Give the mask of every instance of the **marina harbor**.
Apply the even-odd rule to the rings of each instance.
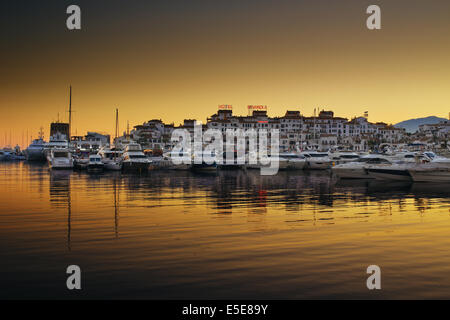
[[[47,162],[49,170],[81,170],[93,175],[108,171],[144,174],[154,171],[177,171],[214,172],[222,170],[250,170],[276,167],[272,174],[286,170],[326,170],[340,179],[367,179],[420,182],[450,182],[450,145],[448,141],[450,124],[449,120],[433,125],[422,125],[417,132],[410,134],[403,129],[382,123],[372,123],[368,121],[368,113],[350,120],[334,116],[334,112],[323,110],[311,117],[304,116],[298,111],[287,111],[283,117],[268,117],[267,106],[248,106],[248,116],[233,116],[232,105],[220,105],[216,114],[208,118],[206,124],[193,120],[185,120],[181,126],[168,125],[159,120],[151,120],[130,130],[128,123],[126,132],[119,136],[119,109],[115,110],[115,133],[112,142],[110,135],[90,132],[85,136],[71,136],[72,92],[70,87],[69,123],[55,122],[50,124],[49,139],[45,140],[42,127],[38,137],[22,152],[19,146],[0,149],[0,161]],[[202,136],[214,133],[214,142],[219,141],[220,148],[204,150],[207,144]],[[246,134],[251,131],[255,134],[255,140],[249,141]],[[264,140],[257,134],[269,134]],[[200,136],[200,141],[194,140]]]

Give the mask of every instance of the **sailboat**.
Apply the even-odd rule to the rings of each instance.
[[[122,151],[118,149],[116,145],[113,146],[115,147],[111,147],[107,146],[101,148],[98,154],[102,157],[102,161],[104,164],[106,170],[117,171],[118,171],[122,169]],[[115,141],[117,140],[118,134],[118,109],[116,109],[116,114],[115,137]]]

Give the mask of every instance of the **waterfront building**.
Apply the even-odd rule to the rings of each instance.
[[[343,117],[337,117],[332,110],[320,110],[317,116],[303,116],[299,110],[287,110],[283,116],[269,117],[266,106],[248,106],[249,114],[245,116],[233,114],[232,106],[220,106],[216,113],[208,117],[202,127],[203,131],[211,128],[220,130],[224,135],[224,142],[227,129],[267,129],[270,133],[270,129],[279,129],[280,147],[281,152],[310,149],[324,151],[335,149],[339,146],[353,151],[366,151],[381,143],[399,143],[405,141],[407,131],[382,122],[372,123],[368,121],[367,116],[355,117],[350,120]],[[178,128],[188,130],[193,140],[195,119],[185,119],[181,125],[165,124],[162,120],[154,119],[133,127],[128,136],[124,134],[119,140],[132,140],[141,144],[144,149],[171,149],[174,144],[170,141],[173,130]]]
[[[110,144],[110,135],[93,132],[89,132],[84,136],[72,136],[71,139],[70,144],[72,148],[80,150],[80,149],[89,150],[98,150],[102,147]]]

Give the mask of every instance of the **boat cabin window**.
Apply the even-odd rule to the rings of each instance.
[[[287,159],[304,159],[305,157],[301,155],[291,154],[287,155],[280,155],[280,157]]]
[[[429,158],[434,159],[436,155],[432,152],[425,152],[424,154],[429,157]]]
[[[143,159],[148,158],[144,155],[129,155],[129,158],[132,159]]]
[[[316,154],[310,154],[310,156],[315,158],[328,157],[328,154],[322,154],[318,153]]]
[[[66,152],[55,152],[54,155],[55,158],[63,158],[68,157],[68,153]]]
[[[341,155],[340,158],[343,159],[357,159],[360,157],[357,155]]]
[[[387,160],[382,158],[370,158],[366,159],[360,159],[362,160],[366,160],[362,162],[365,162],[369,164],[389,164],[391,163]]]

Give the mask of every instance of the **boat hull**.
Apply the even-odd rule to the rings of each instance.
[[[450,181],[450,170],[448,169],[440,169],[438,170],[409,170],[411,177],[414,182],[445,182],[449,183]]]
[[[53,164],[49,163],[49,168],[52,170],[69,170],[73,169],[73,164],[69,163],[63,164]]]
[[[288,161],[287,168],[290,169],[296,170],[300,170],[304,169],[306,165],[306,161]]]
[[[245,165],[243,164],[241,165],[237,164],[223,164],[218,166],[218,168],[221,170],[234,170],[245,169]]]
[[[326,170],[331,168],[331,161],[308,161],[307,164],[307,168],[311,170]]]
[[[102,164],[95,163],[97,164],[88,164],[87,169],[88,172],[103,172],[104,169],[104,165]]]
[[[405,169],[381,169],[369,168],[368,171],[369,175],[373,177],[378,180],[386,180],[405,181],[412,181],[412,179],[410,173]]]
[[[333,174],[335,174],[338,178],[343,179],[374,179],[374,177],[370,176],[367,171],[363,168],[339,168],[333,167],[332,170]]]
[[[104,168],[109,171],[120,171],[122,168],[122,164],[119,162],[107,162],[109,163],[105,163]]]
[[[177,170],[181,171],[190,170],[191,168],[191,164],[176,164],[178,165],[173,165],[168,168],[171,170]]]
[[[192,166],[192,170],[198,172],[213,172],[217,171],[217,165],[215,164],[208,164],[205,163],[201,164],[193,164]]]
[[[26,149],[24,153],[27,161],[45,161],[46,159],[44,154],[44,150],[32,149]]]
[[[79,170],[86,170],[88,167],[88,161],[86,160],[75,160],[74,163],[74,169]]]
[[[122,171],[127,172],[147,172],[149,169],[150,163],[140,162],[123,162],[122,165]]]

